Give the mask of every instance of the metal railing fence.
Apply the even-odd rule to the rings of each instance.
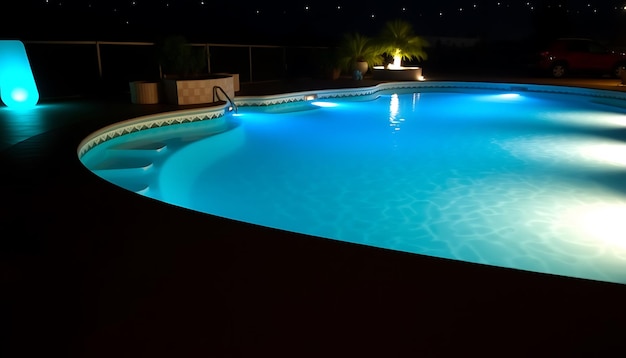
[[[84,95],[100,91],[128,91],[129,81],[160,79],[162,74],[158,59],[156,44],[151,42],[68,41],[25,41],[26,48],[40,93],[42,98]],[[260,45],[193,43],[193,47],[203,47],[207,55],[207,62],[201,73],[238,73],[241,82],[254,82],[278,80],[293,77],[314,76],[319,70],[317,60],[331,49],[326,47],[304,47]]]

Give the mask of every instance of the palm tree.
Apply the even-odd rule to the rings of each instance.
[[[411,59],[423,60],[427,58],[427,55],[423,48],[428,46],[428,43],[422,38],[414,34],[412,26],[409,22],[402,20],[388,21],[377,40],[382,52],[394,58],[394,67],[401,67],[401,60],[413,60]]]
[[[349,71],[353,70],[357,62],[366,62],[369,67],[376,65],[382,64],[384,60],[382,56],[383,51],[378,47],[376,42],[372,39],[356,32],[344,34],[343,39],[339,46],[338,53],[338,60],[342,69]]]

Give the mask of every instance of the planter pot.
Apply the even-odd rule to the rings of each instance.
[[[363,76],[367,73],[369,67],[367,62],[365,61],[357,61],[355,64],[355,69],[360,71]]]
[[[142,81],[134,81],[129,83],[130,89],[131,98],[131,102],[135,104],[155,104],[159,103],[159,99],[160,85],[158,82]]]

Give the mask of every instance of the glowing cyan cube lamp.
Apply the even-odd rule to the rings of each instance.
[[[37,103],[39,99],[39,94],[37,88],[24,45],[21,41],[15,40],[0,40],[0,98],[7,107],[16,108],[27,108],[34,107]]]

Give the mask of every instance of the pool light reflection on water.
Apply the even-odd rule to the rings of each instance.
[[[296,110],[240,107],[232,129],[202,139],[175,145],[159,137],[168,149],[166,157],[155,161],[144,195],[191,209],[246,222],[343,241],[458,260],[566,276],[626,284],[626,202],[626,139],[623,123],[625,108],[593,102],[585,97],[531,93],[435,92],[393,92],[381,95],[370,101],[350,99],[319,100],[304,103]],[[116,147],[130,140],[121,136],[95,148],[112,153]],[[90,150],[82,159],[87,167],[96,167]],[[115,183],[106,169],[96,173]],[[147,132],[141,140],[150,140]]]

